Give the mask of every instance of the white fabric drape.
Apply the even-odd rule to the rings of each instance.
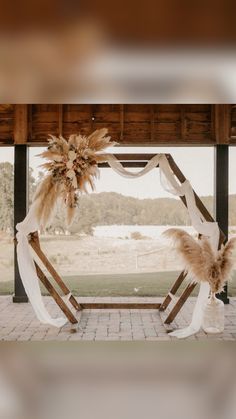
[[[27,295],[37,317],[40,322],[58,327],[62,327],[67,322],[66,317],[52,318],[46,309],[42,298],[35,266],[28,239],[29,234],[38,230],[39,226],[36,215],[37,201],[35,201],[23,222],[17,224],[16,228],[18,232],[16,236],[17,240],[17,257],[20,275]]]
[[[189,214],[192,224],[198,233],[209,237],[213,248],[217,251],[219,240],[219,228],[217,222],[207,222],[203,217],[196,205],[194,193],[192,188],[188,180],[181,184],[177,180],[169,165],[168,160],[165,154],[157,154],[151,159],[143,169],[138,172],[131,172],[125,169],[119,161],[112,155],[107,155],[107,161],[111,168],[120,175],[127,178],[137,178],[146,174],[159,165],[161,183],[165,190],[177,196],[185,196]],[[25,220],[17,225],[17,238],[18,242],[17,249],[18,264],[20,273],[25,290],[34,309],[37,317],[41,322],[50,324],[60,328],[68,321],[63,317],[55,319],[51,318],[44,305],[41,295],[36,271],[27,236],[31,233],[39,229],[39,227],[36,216],[37,200],[32,206]],[[195,307],[191,323],[188,328],[173,332],[172,335],[180,338],[185,337],[197,332],[200,329],[202,320],[202,308],[209,295],[209,283],[201,283],[200,290]]]
[[[137,174],[131,173],[122,167],[120,163],[115,160],[114,156],[111,156],[108,161],[109,165],[122,176],[127,177],[136,177],[140,176],[140,173],[144,174],[148,172],[148,167],[154,167],[159,163],[161,184],[165,190],[172,194],[179,196],[185,196],[187,204],[187,207],[192,224],[198,233],[207,236],[211,243],[213,250],[217,252],[219,241],[219,228],[217,222],[207,222],[202,215],[196,205],[194,193],[192,188],[188,180],[181,184],[176,179],[170,167],[165,154],[160,154],[153,157],[142,171]],[[192,319],[190,325],[186,328],[174,331],[169,335],[181,338],[185,338],[198,332],[201,328],[203,312],[203,307],[207,300],[209,295],[210,287],[208,283],[201,282],[200,289],[193,313]]]

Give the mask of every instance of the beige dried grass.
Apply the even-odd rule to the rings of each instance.
[[[205,281],[209,282],[212,292],[217,293],[222,291],[226,281],[229,281],[234,264],[233,252],[236,248],[236,237],[232,238],[215,253],[212,248],[209,240],[205,237],[203,237],[197,241],[186,232],[184,230],[172,228],[164,232],[163,235],[173,241],[174,248],[182,260],[193,279],[198,282]]]
[[[58,137],[51,135],[49,139],[49,145],[47,150],[39,155],[48,161],[41,165],[47,172],[46,178],[42,181],[37,190],[34,199],[37,203],[37,217],[41,224],[45,226],[52,215],[58,197],[62,196],[67,208],[67,222],[69,225],[73,221],[79,193],[88,192],[88,185],[93,191],[95,187],[94,182],[99,173],[97,163],[107,161],[107,154],[101,152],[109,146],[113,146],[116,142],[111,142],[110,138],[107,134],[108,130],[104,128],[95,131],[89,137],[74,134],[70,136],[68,141],[61,136]]]

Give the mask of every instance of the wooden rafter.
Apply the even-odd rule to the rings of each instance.
[[[28,106],[24,104],[18,104],[20,105],[15,105],[14,110],[14,143],[17,144],[26,144],[28,140]]]
[[[181,135],[182,141],[184,141],[186,137],[186,120],[185,116],[184,105],[182,105],[181,110]]]
[[[215,105],[215,113],[214,117],[215,127],[215,139],[217,144],[228,144],[230,143],[231,131],[231,118],[230,105],[221,104],[219,105]]]
[[[63,104],[59,104],[58,107],[58,134],[63,136]]]
[[[155,110],[154,105],[151,105],[150,108],[150,138],[152,143],[154,142],[154,138],[155,134],[154,130],[155,126]]]
[[[124,134],[124,106],[122,103],[120,106],[120,135],[119,139],[120,137],[120,142],[123,142]]]

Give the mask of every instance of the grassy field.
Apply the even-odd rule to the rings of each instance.
[[[169,272],[148,273],[126,274],[122,275],[118,274],[110,275],[91,275],[69,276],[64,276],[63,279],[73,293],[77,296],[147,296],[165,296],[173,283],[177,277],[178,273],[173,271]],[[13,281],[8,281],[0,283],[0,294],[13,294]],[[233,277],[229,285],[229,296],[236,296],[236,271],[234,271]],[[41,287],[43,295],[47,295],[44,287]],[[197,286],[192,295],[197,295],[198,286]],[[186,284],[186,282],[184,282],[180,290],[181,291]]]
[[[167,294],[177,277],[182,266],[174,253],[167,247],[163,246],[159,239],[133,239],[89,237],[82,238],[75,236],[42,236],[41,241],[42,247],[51,262],[64,279],[65,282],[75,295],[86,296],[163,296]],[[0,244],[0,294],[12,294],[14,290],[13,280],[14,276],[14,259],[12,238],[6,235],[1,237]],[[229,284],[229,295],[236,296],[236,271],[234,271],[233,279]],[[45,287],[42,287],[42,293],[46,295]],[[197,287],[193,294],[197,296]],[[186,281],[181,288],[180,292],[186,284]]]

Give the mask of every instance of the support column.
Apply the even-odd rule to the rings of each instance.
[[[16,224],[22,221],[25,217],[27,213],[28,203],[28,180],[27,176],[28,172],[28,150],[27,145],[17,144],[19,145],[15,145],[14,177],[14,221],[15,235],[16,233]],[[14,265],[15,271],[14,278],[14,291],[13,302],[19,303],[22,302],[29,302],[25,292],[24,287],[21,280],[18,267],[16,251],[16,247],[15,245],[14,256]]]
[[[215,218],[219,225],[219,226],[226,236],[226,241],[228,238],[228,188],[229,157],[229,146],[225,144],[219,144],[215,146],[215,189],[214,200]],[[217,296],[226,304],[230,303],[227,293],[227,285],[226,285],[223,292]]]

